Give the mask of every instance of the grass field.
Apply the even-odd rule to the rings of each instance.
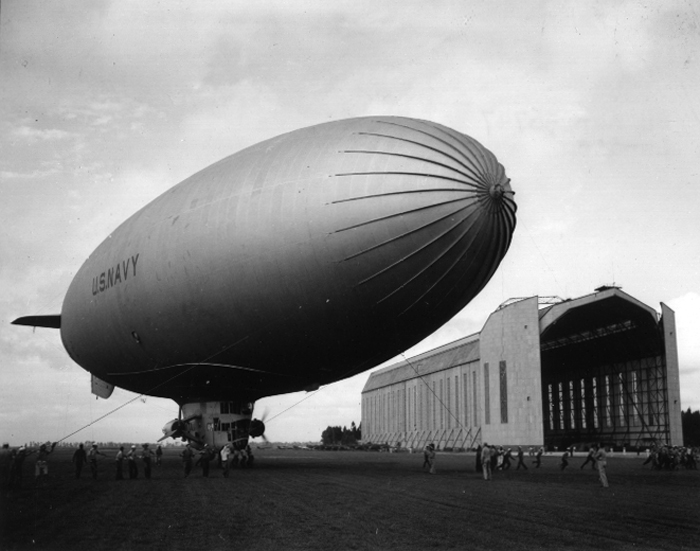
[[[215,467],[207,479],[197,470],[184,480],[177,450],[167,448],[162,467],[155,468],[152,480],[113,480],[113,451],[103,450],[111,459],[101,459],[99,480],[92,480],[88,469],[79,481],[74,479],[70,450],[57,448],[51,457],[49,477],[38,488],[33,481],[33,457],[27,460],[23,490],[2,493],[0,546],[1,550],[155,550],[228,549],[256,550],[473,549],[594,549],[598,551],[624,549],[700,549],[700,471],[656,472],[642,466],[643,458],[615,456],[608,461],[609,489],[601,488],[595,471],[578,469],[584,458],[575,456],[566,472],[558,469],[558,457],[544,457],[542,468],[498,473],[487,483],[474,470],[474,454],[438,453],[436,476],[422,472],[422,454],[265,449],[256,451],[256,468],[232,471],[228,479]]]

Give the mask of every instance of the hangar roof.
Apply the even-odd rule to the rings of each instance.
[[[364,387],[362,393],[416,378],[418,376],[424,376],[453,367],[475,361],[479,359],[479,334],[476,333],[419,355],[393,364],[372,373]]]

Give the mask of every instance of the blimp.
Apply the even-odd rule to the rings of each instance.
[[[516,206],[509,178],[494,155],[473,138],[438,123],[396,116],[372,116],[329,122],[293,131],[254,145],[217,162],[177,184],[127,219],[99,245],[77,272],[66,293],[59,315],[19,317],[13,324],[58,328],[68,356],[92,375],[92,392],[107,399],[114,387],[174,400],[179,406],[179,418],[165,424],[163,437],[183,438],[197,446],[243,445],[264,433],[264,421],[253,418],[254,403],[262,397],[317,388],[371,369],[424,339],[462,310],[485,287],[509,249],[516,223]]]

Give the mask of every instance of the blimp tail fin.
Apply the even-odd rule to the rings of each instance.
[[[41,316],[26,316],[18,318],[10,323],[17,325],[24,325],[38,327],[57,328],[61,327],[61,315],[43,315]]]

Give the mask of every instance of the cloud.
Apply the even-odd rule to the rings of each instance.
[[[38,169],[25,172],[19,172],[4,170],[0,172],[0,179],[4,180],[19,179],[31,180],[42,179],[60,172],[60,168],[54,165],[54,166],[42,170]]]
[[[26,126],[22,126],[15,129],[12,134],[16,137],[25,140],[30,143],[33,143],[40,140],[45,141],[63,140],[73,136],[71,133],[57,129],[39,129]]]

